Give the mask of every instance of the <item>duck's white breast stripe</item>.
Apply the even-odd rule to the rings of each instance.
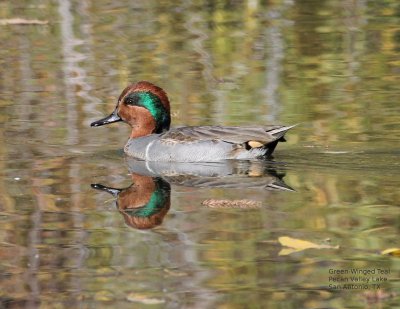
[[[151,141],[146,147],[145,154],[145,160],[150,160],[149,156],[149,152],[150,148],[156,140]]]

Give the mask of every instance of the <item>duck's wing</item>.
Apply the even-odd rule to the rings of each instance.
[[[223,141],[235,144],[241,144],[250,142],[259,143],[262,145],[266,145],[273,142],[281,139],[288,130],[295,126],[271,125],[269,126],[203,126],[183,127],[172,129],[161,136],[162,141],[169,142],[193,142],[201,140],[210,140]]]

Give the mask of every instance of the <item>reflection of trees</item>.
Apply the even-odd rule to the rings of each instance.
[[[180,294],[203,287],[198,295],[209,293],[230,282],[247,282],[264,293],[265,278],[278,278],[279,274],[271,273],[274,263],[249,263],[258,255],[266,260],[275,253],[272,249],[254,241],[269,238],[268,229],[274,232],[293,229],[293,220],[278,212],[247,212],[242,228],[250,232],[242,234],[233,228],[239,219],[232,213],[221,213],[210,219],[218,227],[222,218],[223,228],[212,230],[203,215],[198,215],[195,222],[181,222],[179,212],[169,225],[147,243],[137,243],[139,236],[121,231],[119,215],[100,207],[87,186],[89,176],[125,174],[119,163],[109,163],[107,156],[92,157],[96,151],[120,148],[127,134],[126,126],[115,126],[103,131],[86,130],[87,123],[112,110],[120,90],[133,80],[148,79],[166,88],[172,99],[175,124],[217,123],[222,124],[263,123],[269,114],[271,120],[286,123],[305,122],[305,126],[296,128],[287,139],[320,144],[355,140],[398,141],[399,101],[398,9],[395,4],[382,6],[362,1],[277,1],[267,4],[256,1],[185,1],[180,3],[151,1],[60,1],[54,4],[44,1],[42,5],[25,8],[21,1],[2,3],[3,14],[17,14],[49,21],[45,26],[1,26],[0,77],[0,205],[4,224],[1,229],[2,285],[10,298],[30,300],[33,307],[38,300],[52,302],[54,293],[68,299],[94,298],[99,289],[120,288],[119,298],[124,298],[133,275],[120,267],[131,270],[137,280],[156,285],[159,292],[171,284]],[[391,213],[375,213],[369,208],[354,211],[345,205],[390,205],[399,198],[395,184],[377,172],[367,174],[332,171],[328,178],[323,172],[291,170],[288,181],[305,194],[273,200],[278,205],[292,205],[296,217],[308,219],[295,221],[303,230],[338,231],[343,228],[365,230],[382,226],[393,235]],[[187,193],[182,199],[175,198],[175,206],[197,205],[194,197]],[[163,270],[171,265],[185,272],[168,274]],[[238,256],[244,259],[232,266],[223,265],[227,259],[234,260]],[[315,211],[310,213],[303,207],[306,202]],[[167,277],[163,283],[153,281],[162,276]],[[259,232],[256,227],[264,226],[268,232]],[[366,240],[360,236],[353,241],[360,243]],[[136,257],[128,251],[142,253]],[[222,195],[221,191],[215,190],[212,194]],[[380,240],[373,239],[378,249]],[[214,269],[223,275],[214,276]],[[150,263],[155,268],[145,269]]]

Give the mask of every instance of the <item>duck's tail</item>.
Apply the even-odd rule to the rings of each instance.
[[[284,137],[285,133],[289,130],[297,126],[299,124],[294,124],[296,125],[288,126],[282,126],[278,128],[272,130],[267,133],[269,133],[275,137],[276,137],[276,140],[282,141],[286,141],[283,139],[284,140],[279,140]]]
[[[284,137],[285,133],[292,128],[297,126],[299,124],[294,124],[296,125],[288,126],[282,126],[278,128],[272,130],[268,132],[276,138],[273,142],[269,143],[265,146],[267,150],[267,151],[265,154],[266,158],[271,157],[272,154],[276,147],[279,141],[280,142],[284,142],[286,141]]]

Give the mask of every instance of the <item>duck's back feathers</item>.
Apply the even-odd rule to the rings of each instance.
[[[234,144],[242,144],[250,142],[257,142],[264,146],[278,140],[284,136],[284,135],[292,126],[271,125],[269,126],[245,126],[241,127],[237,126],[205,126],[183,127],[173,129],[165,133],[161,137],[162,141],[169,142],[193,142],[203,140],[222,141]]]

